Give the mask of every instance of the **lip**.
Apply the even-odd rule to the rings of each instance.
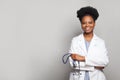
[[[88,31],[90,30],[90,27],[86,27],[85,30]]]

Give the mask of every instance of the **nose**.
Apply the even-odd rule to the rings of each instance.
[[[88,22],[87,24],[86,22],[86,26],[89,26]]]

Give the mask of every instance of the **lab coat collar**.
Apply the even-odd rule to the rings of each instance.
[[[80,35],[79,36],[80,46],[82,47],[85,52],[86,56],[87,54],[89,50],[88,48],[88,51],[86,50],[85,39],[83,33]],[[96,40],[100,39],[94,34],[93,33],[93,38],[91,40],[89,48],[92,46],[96,45]]]
[[[79,35],[79,39],[80,41],[84,40],[84,34],[83,33]],[[96,40],[99,39],[97,35],[94,33],[93,32],[93,36],[92,40]]]

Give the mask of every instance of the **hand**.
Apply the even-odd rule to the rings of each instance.
[[[77,54],[72,54],[71,57],[73,60],[81,61],[85,61],[85,57]]]
[[[105,67],[99,66],[95,66],[96,69],[103,70],[104,68]]]

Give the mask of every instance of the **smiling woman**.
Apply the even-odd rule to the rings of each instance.
[[[104,77],[103,69],[105,68],[109,61],[106,47],[105,46],[104,40],[103,40],[95,35],[94,32],[95,22],[97,19],[99,15],[98,10],[90,6],[86,6],[88,7],[84,7],[77,11],[77,16],[79,19],[81,23],[81,28],[82,26],[83,33],[78,36],[73,38],[72,40],[71,47],[69,51],[70,54],[71,52],[70,63],[73,69],[75,69],[75,72],[71,72],[70,77],[69,79],[72,80],[106,80],[105,75]],[[73,66],[73,64],[78,64],[75,66]]]
[[[92,37],[93,35],[93,31],[95,24],[94,20],[93,19],[90,15],[85,15],[87,16],[84,16],[81,23],[82,29],[84,32],[84,36],[87,36],[87,34],[91,34],[92,36],[90,37],[85,37],[87,41],[90,41]]]

